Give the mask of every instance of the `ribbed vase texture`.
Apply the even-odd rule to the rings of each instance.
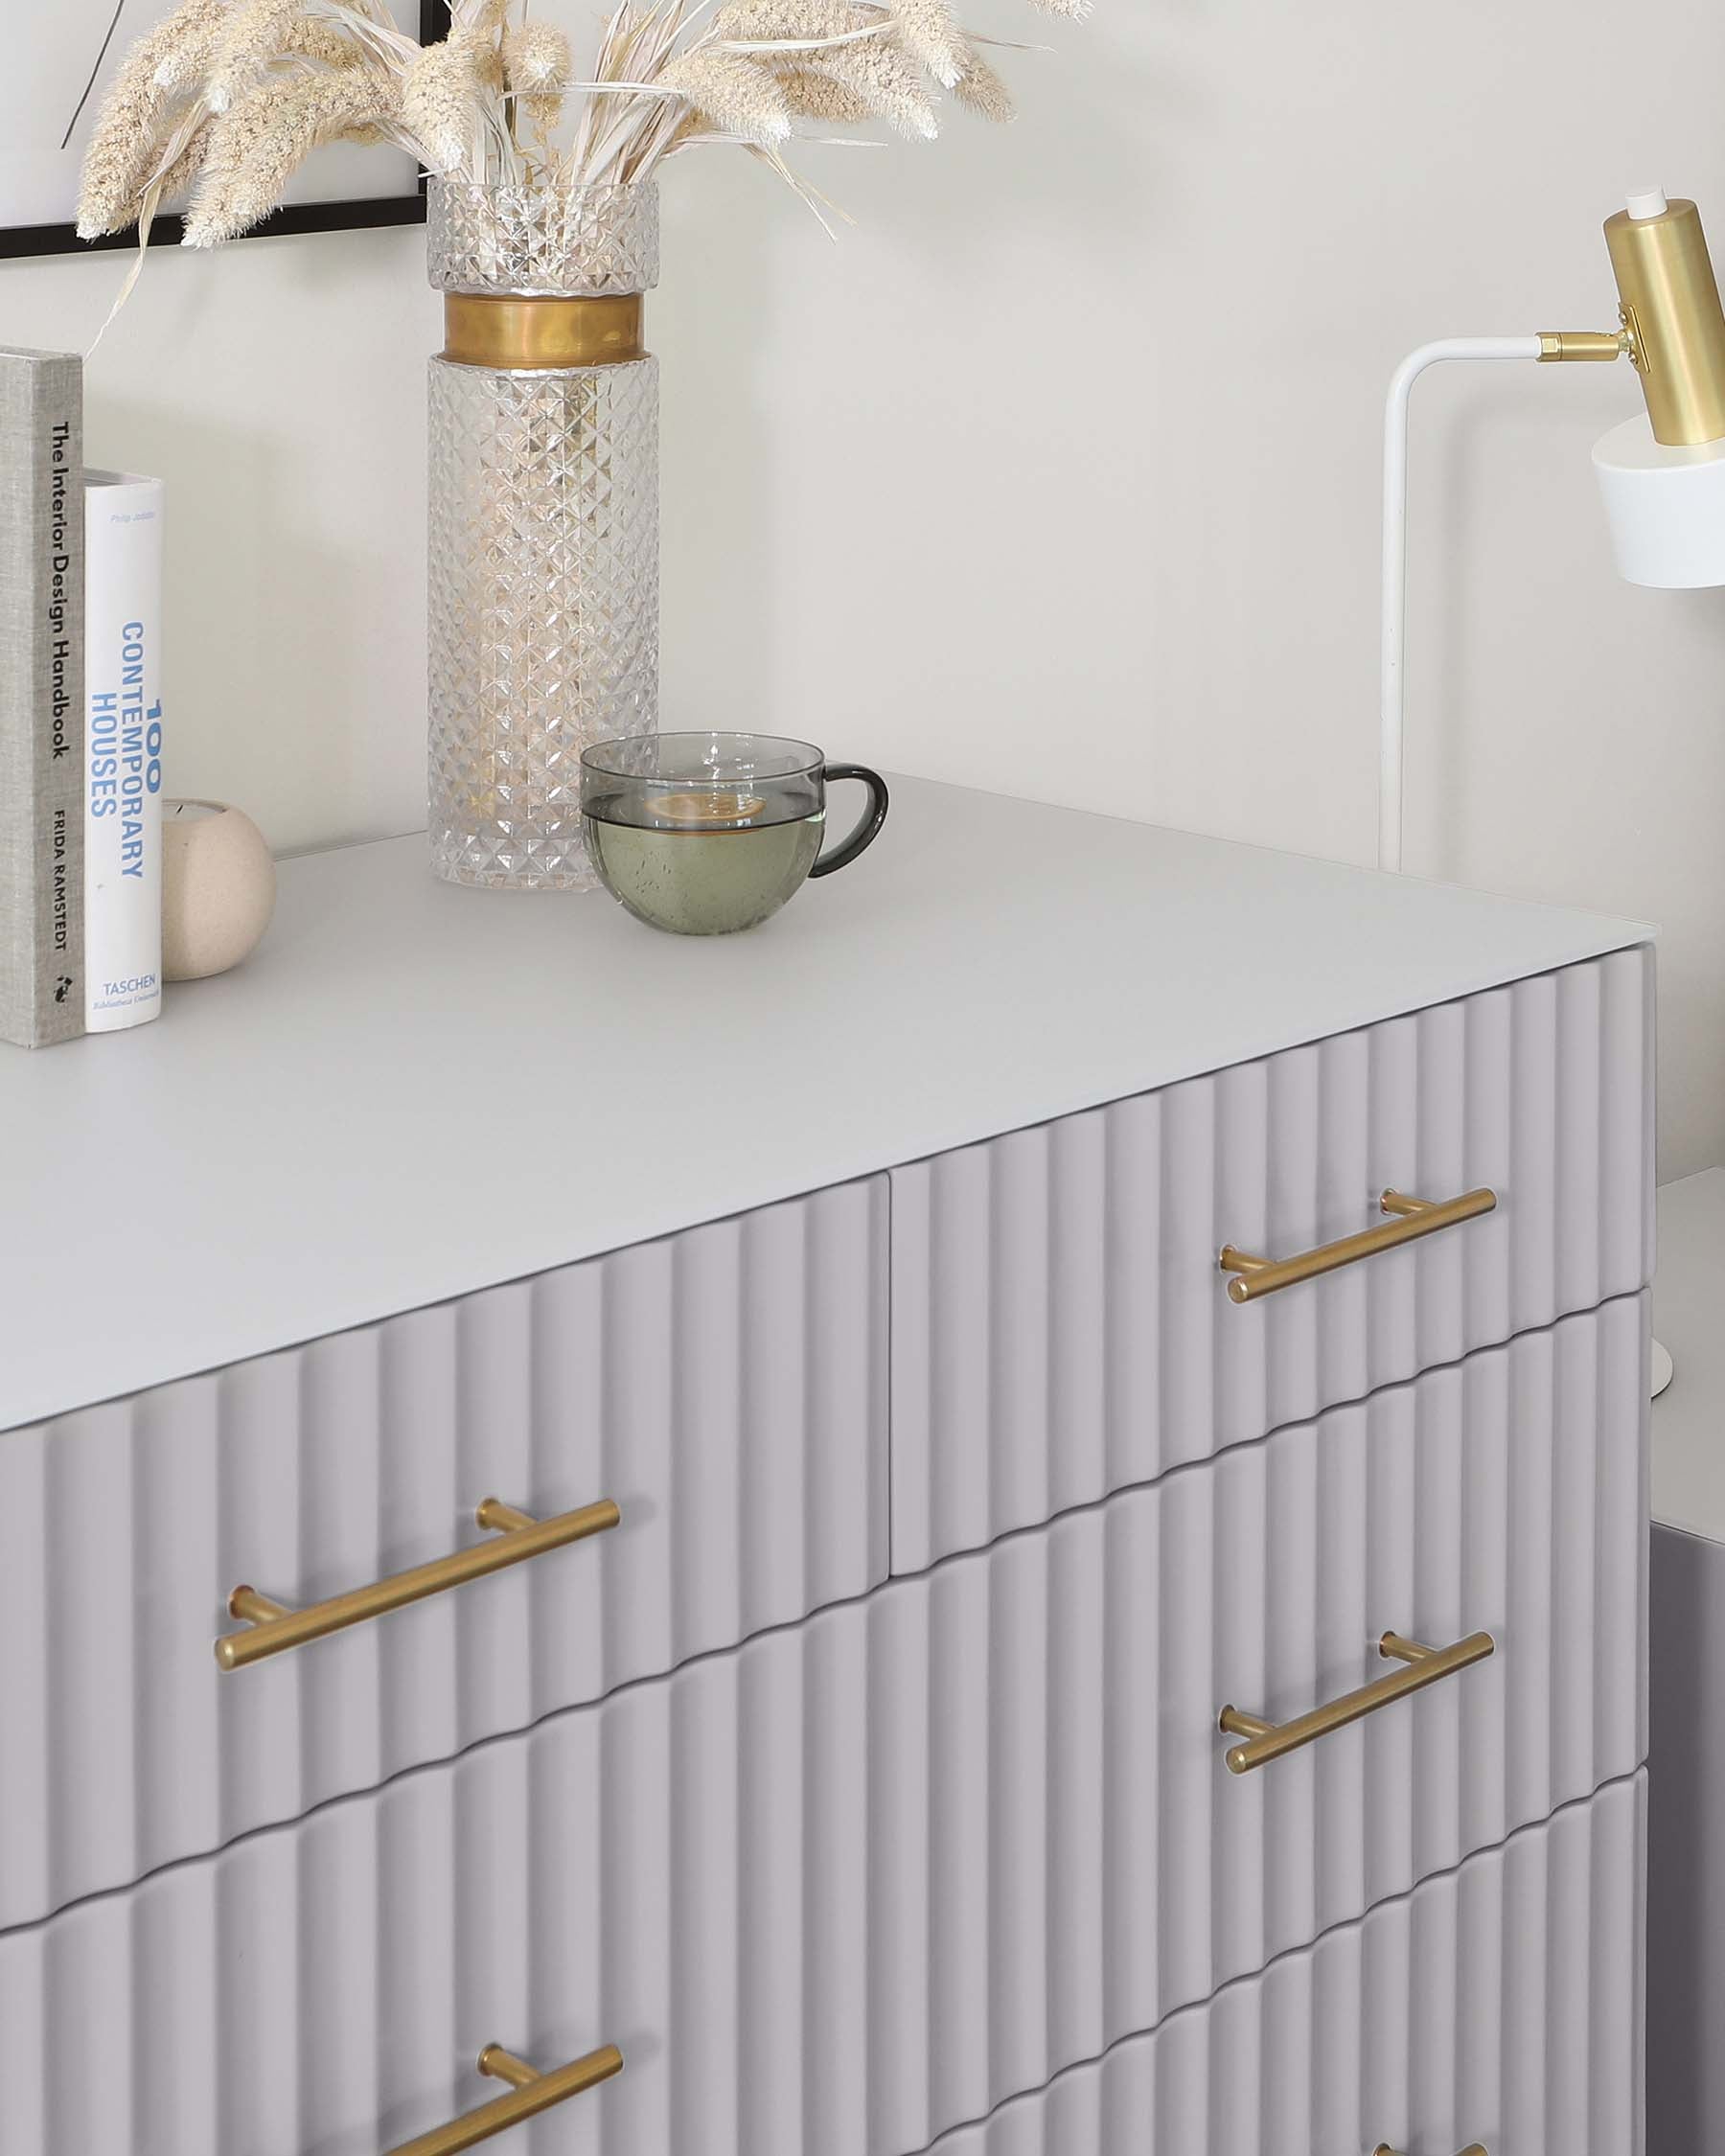
[[[654,730],[658,721],[658,381],[653,357],[612,365],[512,372],[433,358],[429,382],[429,834],[434,870],[450,881],[501,887],[586,888],[597,880],[586,858],[580,816],[580,753],[594,742]],[[593,297],[647,290],[657,281],[657,200],[653,187],[594,190],[573,196],[431,182],[430,281],[444,290],[499,295]]]

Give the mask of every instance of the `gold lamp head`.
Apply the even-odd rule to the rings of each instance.
[[[1696,446],[1725,438],[1725,316],[1699,214],[1692,200],[1668,200],[1661,190],[1631,193],[1626,208],[1606,220],[1604,231],[1619,290],[1631,360],[1640,376],[1655,442],[1668,447]]]
[[[1725,585],[1725,314],[1695,203],[1649,190],[1629,195],[1626,208],[1607,219],[1604,229],[1622,302],[1622,347],[1636,366],[1647,411],[1613,428],[1595,447],[1594,457],[1619,571],[1633,585],[1668,589]]]

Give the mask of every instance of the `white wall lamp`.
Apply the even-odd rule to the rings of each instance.
[[[1593,451],[1619,571],[1628,583],[1668,589],[1725,585],[1725,317],[1696,205],[1651,190],[1634,194],[1603,227],[1621,300],[1618,330],[1439,340],[1412,353],[1392,377],[1385,422],[1380,762],[1379,866],[1398,873],[1402,869],[1409,404],[1414,384],[1430,366],[1447,360],[1513,360],[1545,363],[1630,361],[1640,378],[1646,408],[1601,437]],[[1670,1357],[1654,1343],[1654,1392],[1670,1382]]]

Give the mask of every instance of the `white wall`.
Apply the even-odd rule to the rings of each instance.
[[[161,472],[170,483],[170,571],[166,631],[172,695],[169,789],[240,802],[282,850],[405,829],[424,820],[424,356],[437,344],[437,299],[424,285],[424,231],[402,230],[239,244],[218,258],[155,248],[133,296],[90,360],[85,378],[88,461]],[[100,328],[131,258],[109,253],[93,259],[0,264],[0,342],[84,348]]]
[[[1000,134],[955,118],[935,147],[812,153],[811,170],[862,221],[837,248],[746,159],[683,159],[667,179],[667,276],[651,319],[666,373],[666,720],[774,725],[898,768],[1364,861],[1374,844],[1378,404],[1394,361],[1433,334],[1610,325],[1615,302],[1598,224],[1631,182],[1697,195],[1725,255],[1725,18],[1693,3],[1665,15],[1655,42],[1603,2],[1340,0],[1300,9],[1221,0],[1104,0],[1086,30],[977,0],[983,26],[1054,45],[1054,57],[1006,56],[1026,113]],[[89,371],[91,453],[165,471],[174,487],[176,788],[242,800],[283,848],[411,827],[421,813],[422,361],[438,338],[414,233],[243,244],[212,261],[158,254]],[[1420,873],[1635,913],[1664,923],[1664,1175],[1725,1159],[1725,595],[1633,592],[1611,574],[1586,452],[1637,395],[1627,370],[1527,368],[1430,377],[1416,399],[1408,860]],[[94,333],[119,272],[110,259],[0,267],[0,340],[74,345]]]

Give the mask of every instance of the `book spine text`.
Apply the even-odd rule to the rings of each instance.
[[[164,731],[161,661],[163,488],[157,480],[91,471],[86,476],[86,717],[85,871],[86,1028],[92,1032],[115,1031],[144,1023],[159,1015],[161,997],[162,758]]]
[[[78,356],[0,349],[0,1040],[35,1047],[62,1041],[83,1032],[86,979],[83,927],[83,607],[82,368]]]

